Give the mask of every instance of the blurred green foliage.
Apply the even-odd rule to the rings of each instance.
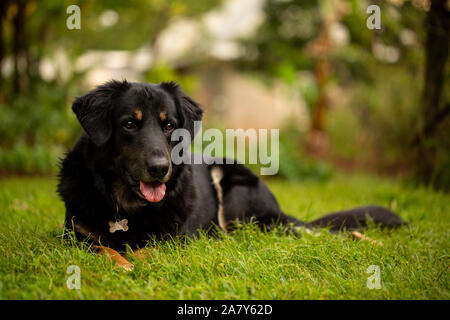
[[[325,101],[326,111],[324,130],[328,139],[328,153],[321,157],[368,164],[369,169],[411,172],[418,161],[412,157],[411,141],[421,122],[421,103],[423,87],[426,1],[292,0],[266,0],[264,4],[264,21],[252,37],[242,40],[246,55],[228,63],[239,71],[252,73],[270,84],[273,79],[280,79],[299,90],[313,117],[321,100]],[[66,30],[66,8],[74,3],[70,1],[5,0],[1,2],[2,42],[0,49],[0,62],[7,57],[26,56],[27,66],[16,68],[11,76],[0,79],[0,172],[55,172],[55,159],[74,143],[81,130],[70,108],[71,101],[86,90],[81,80],[83,75],[72,71],[68,80],[59,74],[51,81],[41,79],[39,63],[45,58],[53,59],[56,51],[63,49],[73,66],[77,57],[89,50],[133,50],[144,46],[153,48],[161,31],[177,18],[196,17],[216,7],[222,0],[139,0],[122,2],[81,0],[76,3],[81,9],[81,30]],[[295,179],[311,178],[326,179],[331,173],[331,166],[310,159],[303,147],[309,133],[301,132],[288,123],[280,132],[280,176]],[[143,76],[146,81],[157,83],[162,81],[173,80],[181,84],[185,91],[192,94],[200,85],[196,69],[201,63],[182,69],[155,59],[156,63]],[[432,182],[437,188],[450,188],[450,131],[448,120],[429,143],[437,150]],[[382,30],[369,30],[366,26],[368,15],[366,9],[369,4],[377,4],[381,9]],[[450,72],[447,72],[443,101],[450,101]],[[328,68],[323,81],[319,81],[319,62],[325,62]],[[115,22],[108,26],[101,22],[107,16]],[[22,12],[22,21],[17,22],[18,12]]]
[[[216,6],[221,0],[183,1],[179,0],[95,1],[80,0],[76,3],[81,9],[81,30],[67,30],[66,20],[69,16],[66,10],[74,1],[58,0],[41,1],[28,0],[10,1],[6,0],[1,2],[0,17],[1,30],[0,65],[5,57],[27,57],[26,63],[19,62],[14,74],[4,78],[0,72],[0,173],[53,173],[57,171],[59,159],[67,149],[71,147],[82,131],[71,110],[71,102],[77,96],[85,92],[82,80],[83,74],[70,70],[68,79],[57,72],[54,80],[41,80],[40,63],[44,58],[56,59],[53,54],[62,49],[67,56],[70,69],[74,67],[75,59],[88,50],[129,50],[138,48],[144,45],[152,46],[158,35],[173,19],[198,15]],[[195,87],[195,78],[188,76],[180,76],[169,66],[158,64],[148,72],[145,80],[159,82],[165,80],[177,80],[189,91]],[[102,25],[100,21],[105,14],[118,21],[109,26]]]
[[[69,101],[73,98],[69,93],[66,87],[57,86],[41,82],[35,87],[36,93],[31,97],[25,95],[19,96],[9,104],[0,104],[0,135],[3,147],[10,148],[16,144],[33,145],[57,144],[68,147],[74,142],[74,136],[80,132],[74,128],[75,124],[75,119],[72,115]]]
[[[352,162],[366,163],[368,168],[382,171],[411,173],[421,160],[413,157],[414,147],[412,142],[422,120],[421,115],[423,87],[426,1],[368,1],[352,0],[348,1],[330,0],[317,1],[311,0],[267,0],[265,7],[266,19],[254,38],[243,41],[249,54],[238,64],[246,70],[281,79],[287,83],[299,87],[313,117],[319,98],[324,99],[326,105],[325,132],[329,140],[329,157]],[[448,160],[450,156],[450,139],[449,120],[440,126],[441,132],[430,141],[437,149],[432,184],[436,187],[450,189],[450,168]],[[369,15],[366,11],[368,4],[378,4],[381,14],[381,30],[370,30],[365,26]],[[443,101],[450,101],[450,72],[447,71]],[[303,81],[300,71],[310,73],[316,81]],[[339,88],[339,96],[329,96],[330,88]],[[328,69],[325,73],[317,68],[325,62]],[[333,42],[333,35],[343,43],[337,44]]]
[[[278,172],[273,175],[269,175],[265,176],[266,179],[273,178],[282,178],[287,180],[296,181],[312,180],[325,181],[332,177],[333,173],[333,168],[330,164],[323,162],[318,162],[310,159],[303,149],[302,145],[304,138],[304,133],[299,130],[295,123],[289,122],[279,129],[278,152],[272,145],[272,132],[268,130],[267,137],[267,155],[272,161],[276,156],[279,160]],[[209,129],[217,129],[221,132],[223,141],[222,149],[215,150],[210,154],[206,152],[208,146],[216,141],[203,141],[202,138],[198,133],[191,147],[191,152],[207,154],[208,156],[238,159],[241,163],[245,163],[255,174],[260,175],[262,168],[275,167],[274,163],[265,164],[257,163],[250,163],[250,152],[259,148],[259,144],[256,146],[249,147],[249,140],[250,132],[245,139],[245,160],[238,157],[237,144],[238,146],[237,138],[234,138],[234,150],[228,149],[227,140],[226,128],[220,123],[209,122],[203,129],[203,133]],[[258,157],[262,151],[258,150]]]
[[[278,176],[290,180],[300,180],[300,181],[308,179],[313,180],[328,180],[333,175],[333,168],[329,163],[316,161],[309,158],[306,152],[302,149],[302,144],[304,140],[304,133],[298,130],[297,126],[292,123],[287,123],[284,127],[280,129],[280,137],[279,152],[280,166]]]
[[[72,113],[70,102],[77,90],[70,85],[60,86],[54,83],[47,83],[40,81],[33,86],[33,94],[20,96],[8,103],[0,103],[0,173],[12,172],[17,173],[52,173],[56,171],[59,158],[67,148],[71,147],[80,133],[81,129]]]
[[[180,85],[186,93],[190,94],[198,87],[199,83],[198,79],[196,76],[189,74],[182,74],[178,72],[171,67],[166,64],[161,63],[152,67],[150,71],[146,75],[145,79],[149,82],[154,83],[160,83],[164,81],[174,81]]]

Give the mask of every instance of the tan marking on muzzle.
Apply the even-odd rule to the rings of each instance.
[[[221,229],[225,232],[226,232],[226,221],[224,216],[223,203],[223,192],[220,183],[223,177],[223,171],[218,167],[213,167],[211,170],[212,183],[213,182],[217,195],[218,203],[218,211],[217,213],[219,225]]]

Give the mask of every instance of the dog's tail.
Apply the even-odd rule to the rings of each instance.
[[[331,232],[335,232],[347,230],[357,230],[365,228],[368,226],[369,221],[383,228],[395,228],[406,224],[408,224],[395,213],[386,208],[375,205],[370,205],[368,206],[364,206],[342,211],[334,212],[326,215],[311,222],[306,222],[300,221],[287,215],[287,222],[293,223],[294,226],[310,228],[321,228],[328,227]]]
[[[355,230],[367,227],[369,221],[371,221],[375,224],[387,228],[395,228],[406,224],[407,223],[395,213],[384,207],[373,205],[358,207],[353,209],[336,212],[328,214],[307,224],[311,227],[329,227],[330,231],[351,230]]]

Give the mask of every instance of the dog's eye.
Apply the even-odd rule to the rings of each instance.
[[[136,127],[136,122],[131,120],[128,120],[123,123],[123,127],[125,127],[127,129],[134,129],[132,128]]]
[[[170,122],[165,123],[164,125],[164,129],[168,131],[172,131],[175,127],[174,123],[173,123],[169,121]]]

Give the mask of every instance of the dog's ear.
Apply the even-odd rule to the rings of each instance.
[[[76,98],[72,105],[72,109],[81,125],[86,133],[94,143],[98,146],[105,144],[110,138],[112,131],[111,114],[114,104],[114,98],[122,91],[129,86],[129,82],[110,81],[98,87],[92,91],[80,97]]]
[[[193,140],[194,137],[194,121],[199,121],[202,119],[203,111],[200,107],[200,104],[191,98],[183,91],[179,85],[174,82],[164,82],[160,85],[167,91],[175,98],[177,105],[183,118],[183,122],[181,126],[189,131]]]

